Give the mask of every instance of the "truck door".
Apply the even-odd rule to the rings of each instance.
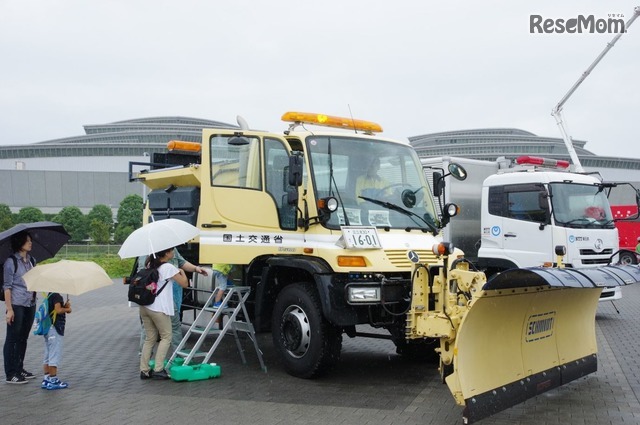
[[[493,245],[503,249],[494,250],[493,254],[497,257],[511,262],[518,267],[524,267],[539,266],[546,262],[553,261],[553,238],[551,226],[547,225],[550,219],[547,191],[542,184],[517,184],[513,185],[495,186],[489,188],[489,213],[493,220],[493,224],[483,231],[483,247],[485,239],[489,238],[493,240]]]
[[[275,135],[266,135],[261,132],[246,131],[234,133],[227,130],[211,129],[204,133],[203,162],[208,158],[204,171],[199,218],[203,230],[200,241],[200,261],[215,263],[247,264],[259,255],[278,252],[285,248],[290,250],[296,243],[296,205],[289,205],[286,195],[288,187],[287,170],[289,162],[289,146],[287,141]]]

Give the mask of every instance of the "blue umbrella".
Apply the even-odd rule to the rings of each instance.
[[[52,222],[36,222],[32,223],[21,223],[1,233],[0,234],[0,265],[13,253],[11,246],[11,237],[21,232],[28,232],[32,240],[32,248],[30,255],[35,258],[38,262],[54,257],[63,245],[69,240],[70,236],[61,224]]]

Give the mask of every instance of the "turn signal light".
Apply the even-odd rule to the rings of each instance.
[[[450,255],[453,253],[454,249],[453,245],[451,243],[445,242],[440,242],[442,243],[434,244],[431,251],[437,256]]]
[[[337,259],[338,266],[343,267],[366,267],[366,261],[364,257],[360,256],[338,256]]]
[[[322,114],[299,112],[286,112],[281,119],[286,122],[300,123],[347,129],[361,131],[371,134],[374,133],[379,133],[383,131],[382,127],[378,124],[373,122],[349,118],[331,116]]]

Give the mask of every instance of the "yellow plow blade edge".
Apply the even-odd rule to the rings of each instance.
[[[464,423],[471,423],[512,406],[551,389],[558,387],[597,370],[597,346],[595,334],[595,315],[602,286],[618,286],[640,281],[640,269],[626,266],[608,266],[585,273],[569,269],[519,269],[506,272],[487,282],[480,294],[476,295],[458,330],[454,351],[454,372],[446,378],[446,382],[457,401],[465,405],[463,416]]]

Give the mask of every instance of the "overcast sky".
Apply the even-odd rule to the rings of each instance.
[[[611,34],[529,34],[530,14],[553,19],[568,19],[591,14],[597,19],[621,14],[626,23],[640,0],[534,0],[434,1],[428,0],[220,1],[106,0],[0,0],[0,144],[22,144],[84,134],[82,126],[153,116],[187,116],[235,123],[236,114],[244,117],[252,127],[280,132],[286,128],[279,118],[285,111],[294,110],[349,116],[381,123],[387,137],[400,138],[435,132],[488,127],[516,127],[542,136],[561,137],[550,111],[615,35]],[[600,155],[640,158],[640,84],[640,22],[639,18],[566,104],[564,111],[572,138],[588,141],[586,148]]]

